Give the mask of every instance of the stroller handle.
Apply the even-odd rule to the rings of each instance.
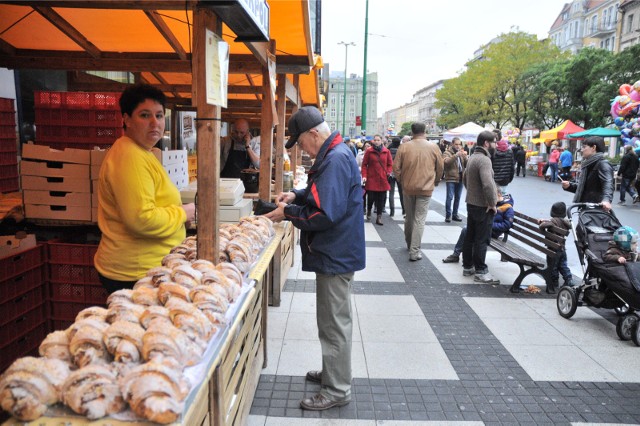
[[[572,210],[576,209],[585,208],[602,208],[602,203],[592,203],[588,202],[586,203],[578,203],[572,204],[569,208],[567,212],[567,216],[570,220],[572,216]]]

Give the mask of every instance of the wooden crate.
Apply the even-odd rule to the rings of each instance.
[[[287,279],[288,274],[294,262],[294,252],[297,235],[297,231],[290,222],[286,221],[277,225],[282,227],[277,229],[276,237],[281,238],[279,246],[276,250],[273,259],[273,264],[271,269],[272,275],[269,280],[269,288],[268,301],[271,306],[280,306],[281,300],[281,293]]]

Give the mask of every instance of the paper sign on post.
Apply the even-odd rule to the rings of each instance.
[[[227,107],[227,94],[228,78],[229,56],[229,45],[219,36],[210,30],[206,30],[206,85],[207,103],[211,105],[216,105],[225,108]]]

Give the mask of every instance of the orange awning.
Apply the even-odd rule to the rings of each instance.
[[[539,138],[547,142],[560,139],[564,139],[570,134],[584,131],[585,129],[575,124],[571,120],[567,120],[555,128],[541,132]]]

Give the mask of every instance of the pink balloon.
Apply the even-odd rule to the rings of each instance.
[[[634,90],[629,93],[629,97],[635,102],[639,102],[640,100],[640,93]]]
[[[610,111],[611,115],[614,119],[618,117],[619,105],[617,101],[616,99],[616,101],[612,103]]]

